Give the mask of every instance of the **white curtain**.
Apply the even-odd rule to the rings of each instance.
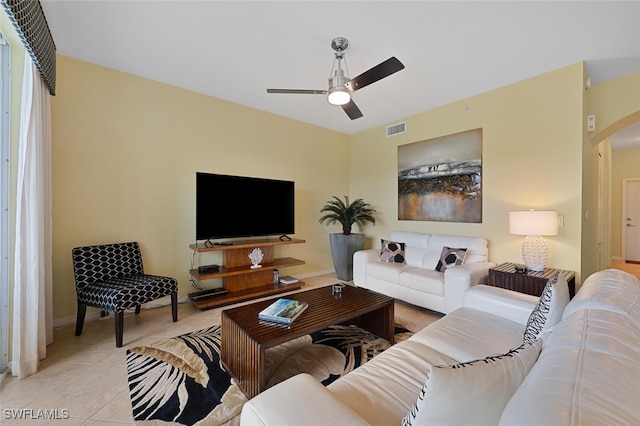
[[[21,379],[37,372],[39,361],[46,356],[46,345],[53,341],[52,291],[51,170],[51,137],[49,93],[29,55],[25,55],[25,59],[17,170],[15,250],[14,255],[14,282],[12,356],[11,367],[13,375]]]

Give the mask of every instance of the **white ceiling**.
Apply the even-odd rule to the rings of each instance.
[[[60,54],[349,134],[399,119],[584,60],[593,83],[634,72],[640,72],[640,1],[586,1],[553,2],[549,1],[439,1],[341,1],[158,1],[40,0]],[[329,42],[338,35],[350,39],[346,55],[351,78],[392,56],[401,60],[407,68],[353,94],[354,100],[365,115],[359,119],[351,121],[340,107],[330,106],[323,95],[296,95],[266,94],[267,88],[325,89],[334,58]]]

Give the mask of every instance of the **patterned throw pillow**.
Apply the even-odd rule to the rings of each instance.
[[[538,340],[532,344],[524,344],[502,355],[495,355],[482,359],[449,366],[437,366],[432,368],[416,401],[401,422],[401,426],[418,425],[440,425],[444,424],[459,425],[497,425],[504,409],[511,398],[537,360],[542,347],[542,341]]]
[[[558,271],[554,276],[549,279],[538,301],[528,319],[525,330],[523,339],[524,343],[530,343],[547,333],[562,319],[562,314],[570,299],[569,294],[568,285],[565,277],[560,275]]]
[[[381,238],[381,250],[380,254],[379,261],[384,262],[401,263],[405,264],[405,243],[389,241]]]
[[[462,265],[466,257],[467,252],[467,248],[452,248],[444,246],[441,253],[440,259],[435,269],[440,272],[444,272],[448,268],[452,266],[458,265]]]

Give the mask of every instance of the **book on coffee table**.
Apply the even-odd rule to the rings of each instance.
[[[286,285],[293,284],[298,282],[300,281],[296,278],[292,276],[283,276],[285,277],[281,277],[279,281],[280,281],[281,284]]]
[[[262,320],[280,323],[289,325],[308,307],[308,303],[288,299],[280,298],[267,307],[258,314],[259,320]]]

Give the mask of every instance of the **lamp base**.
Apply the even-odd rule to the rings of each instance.
[[[548,258],[548,249],[544,237],[540,236],[526,236],[522,245],[522,258],[528,270],[538,272],[544,271]]]

